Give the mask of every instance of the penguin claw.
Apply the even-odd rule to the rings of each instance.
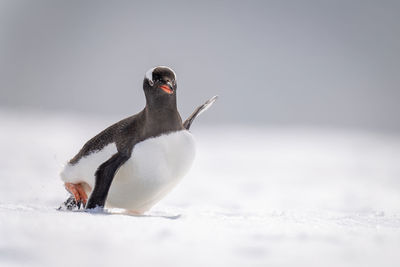
[[[87,196],[81,184],[65,183],[65,186],[66,190],[72,195],[57,209],[60,210],[66,210],[71,211],[85,209],[85,208],[87,201]]]
[[[75,201],[77,206],[80,208],[84,208],[87,202],[88,197],[87,197],[86,193],[83,188],[81,184],[65,183],[65,187],[72,195]]]
[[[78,201],[77,204],[78,209],[84,209],[85,207],[84,203],[82,201]]]

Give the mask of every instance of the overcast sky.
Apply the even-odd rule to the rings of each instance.
[[[204,120],[211,123],[251,123],[267,125],[305,125],[355,127],[400,131],[400,1],[181,1],[140,1],[42,1],[0,0],[0,108],[53,110],[107,114],[116,114],[122,117],[138,112],[145,105],[142,84],[145,71],[156,65],[168,65],[176,71],[178,78],[178,103],[183,117],[187,116],[194,107],[213,95],[221,95],[218,103],[205,115]]]

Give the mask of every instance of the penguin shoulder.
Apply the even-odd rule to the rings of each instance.
[[[126,151],[127,146],[135,142],[133,140],[139,139],[140,132],[137,131],[139,122],[142,116],[142,112],[137,114],[126,118],[112,125],[105,129],[85,143],[81,149],[69,162],[70,164],[74,164],[78,162],[81,158],[89,155],[94,152],[99,151],[109,144],[114,142],[116,144],[118,151]]]

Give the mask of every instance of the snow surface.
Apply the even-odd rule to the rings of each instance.
[[[130,216],[119,210],[110,210],[106,213],[64,212],[55,210],[67,196],[58,174],[64,162],[74,155],[86,139],[119,118],[99,118],[58,114],[18,113],[0,110],[1,129],[0,134],[1,161],[0,176],[0,266],[278,266],[400,266],[400,136],[345,130],[301,128],[254,128],[242,126],[202,127],[201,118],[193,123],[192,131],[197,141],[197,155],[193,168],[178,186],[145,216]]]

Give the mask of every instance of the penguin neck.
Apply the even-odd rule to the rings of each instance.
[[[146,106],[145,108],[147,115],[156,117],[159,116],[159,113],[168,113],[172,114],[177,112],[177,105],[176,96],[171,96],[173,97],[164,97],[152,98],[146,97]]]
[[[177,105],[176,96],[164,98],[166,97],[152,99],[151,100],[146,97],[146,106],[144,112],[147,122],[148,130],[154,135],[158,135],[166,132],[175,131],[183,129],[182,122],[180,115],[177,109]]]

